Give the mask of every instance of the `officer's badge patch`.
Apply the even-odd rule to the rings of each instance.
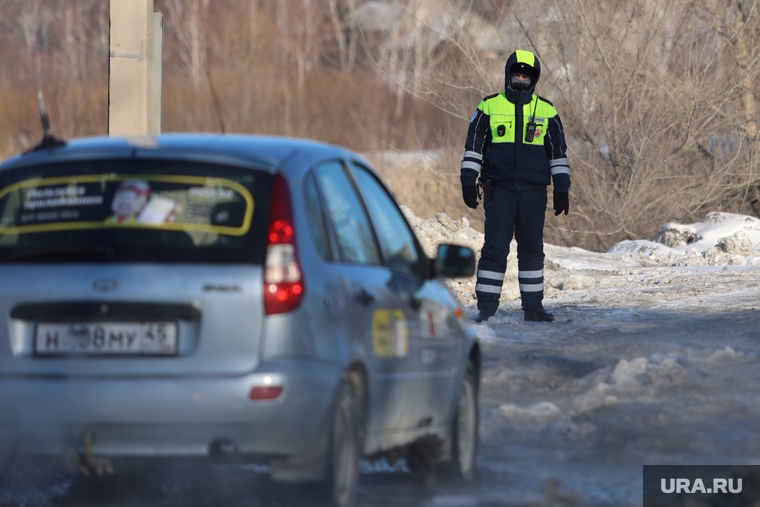
[[[471,122],[474,121],[477,116],[477,111],[478,113],[477,109],[473,114],[471,120]]]

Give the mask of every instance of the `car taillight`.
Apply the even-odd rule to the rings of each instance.
[[[304,284],[296,249],[290,193],[285,179],[279,173],[275,178],[271,205],[267,239],[267,252],[265,265],[264,288],[264,295],[265,313],[269,315],[287,312],[296,308],[303,299],[304,289]]]

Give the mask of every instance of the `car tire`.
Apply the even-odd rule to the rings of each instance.
[[[352,507],[356,505],[358,492],[359,474],[358,464],[361,451],[359,436],[359,414],[356,401],[349,383],[341,382],[331,419],[327,458],[327,471],[324,481],[320,484],[321,496],[325,499],[327,504],[333,507]]]
[[[477,478],[476,460],[478,441],[478,384],[473,364],[468,364],[458,394],[457,403],[450,426],[449,440],[451,448],[450,459],[441,465],[443,474],[457,484],[473,484]]]

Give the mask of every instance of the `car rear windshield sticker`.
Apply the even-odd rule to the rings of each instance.
[[[372,321],[372,334],[373,346],[375,354],[378,358],[392,358],[407,357],[409,349],[407,322],[403,311],[399,310],[383,309],[378,309],[373,312]]]
[[[17,234],[84,229],[128,227],[215,233],[241,237],[249,231],[255,202],[249,190],[236,182],[227,179],[190,176],[123,175],[108,174],[36,179],[19,182],[0,190],[0,234]]]

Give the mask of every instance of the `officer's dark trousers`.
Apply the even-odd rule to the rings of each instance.
[[[543,294],[543,233],[547,194],[546,187],[517,192],[501,187],[493,187],[491,195],[491,203],[485,205],[485,239],[478,265],[476,293],[479,310],[492,314],[497,310],[505,273],[510,244],[513,234],[517,242],[518,276],[523,310],[542,308]]]

